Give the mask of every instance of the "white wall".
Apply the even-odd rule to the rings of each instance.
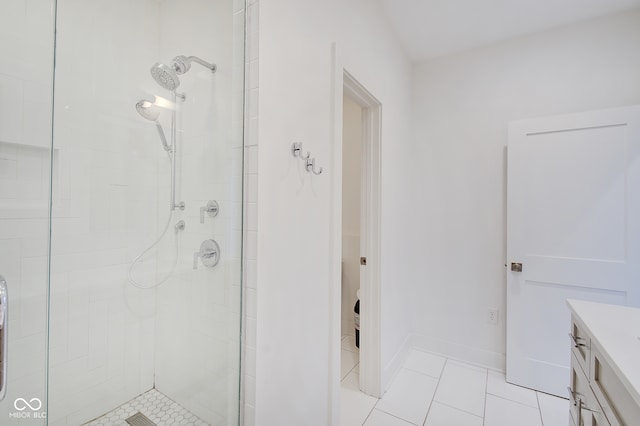
[[[416,346],[499,368],[504,368],[505,340],[505,210],[507,121],[529,117],[566,113],[640,103],[640,12],[636,11],[594,20],[426,62],[415,68],[414,91],[415,160],[412,168],[415,196],[411,222],[415,224],[415,237],[424,242],[413,270],[416,281],[411,291],[412,330],[416,335],[413,341]],[[490,325],[485,320],[487,308],[500,308],[499,326]]]
[[[342,202],[342,283],[341,287],[342,299],[342,311],[341,334],[354,336],[354,306],[357,300],[357,291],[360,286],[360,253],[361,179],[362,133],[362,107],[345,95],[343,103],[343,150],[342,179],[343,183]]]
[[[335,147],[332,143],[333,133],[332,42],[336,41],[346,69],[382,102],[382,260],[382,369],[388,371],[409,333],[409,323],[405,308],[411,282],[404,253],[415,249],[405,239],[413,230],[406,216],[412,202],[408,177],[403,171],[412,154],[408,151],[409,131],[411,68],[376,3],[363,0],[349,1],[271,0],[260,3],[259,128],[258,232],[257,263],[257,326],[256,425],[299,424],[326,424],[330,422],[328,406],[337,400],[338,373],[329,378],[328,366],[339,346],[339,336],[333,341],[330,334],[334,329],[339,334],[339,318],[330,318],[331,287],[335,285],[333,271],[339,271],[340,265],[334,265],[331,250],[332,180],[341,177],[341,167],[331,163]],[[290,144],[300,140],[325,170],[320,177],[306,173],[301,162],[291,156]]]

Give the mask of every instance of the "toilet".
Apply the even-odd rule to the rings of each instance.
[[[356,293],[357,299],[356,303],[354,307],[354,316],[355,336],[355,344],[357,348],[359,348],[359,344],[360,322],[360,289],[358,289]]]

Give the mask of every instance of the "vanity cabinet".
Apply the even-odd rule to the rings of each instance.
[[[581,301],[569,300],[568,304],[572,312],[571,328],[569,333],[571,346],[571,360],[569,389],[571,418],[570,425],[575,426],[635,426],[640,425],[640,309]]]

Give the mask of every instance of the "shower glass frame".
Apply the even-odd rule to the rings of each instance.
[[[172,418],[193,416],[190,424],[238,425],[241,421],[241,373],[245,62],[245,1],[230,0],[116,0],[108,2],[92,0],[9,0],[0,21],[0,132],[0,274],[8,280],[8,330],[7,395],[0,403],[0,425],[97,425],[103,420],[123,419],[139,411],[158,424],[172,424]],[[170,64],[173,58],[195,62],[179,75],[177,94],[158,85],[149,72],[155,62]],[[167,273],[170,279],[145,290],[132,286],[126,274],[134,259],[160,236],[159,243],[132,273],[152,284]],[[158,126],[138,115],[135,105],[142,98],[159,105]],[[169,157],[159,139],[160,124],[176,146]],[[218,248],[215,267],[207,250],[212,239]],[[218,65],[215,74],[201,66],[204,61]],[[218,207],[216,215],[204,214],[214,200]],[[161,230],[168,217],[169,229],[164,237]],[[175,180],[168,179],[174,162]]]

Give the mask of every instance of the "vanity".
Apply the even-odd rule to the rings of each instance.
[[[567,303],[572,313],[570,336],[571,342],[571,361],[569,390],[571,418],[570,426],[598,426],[602,425],[621,426],[640,426],[640,309],[636,308],[569,299]]]

